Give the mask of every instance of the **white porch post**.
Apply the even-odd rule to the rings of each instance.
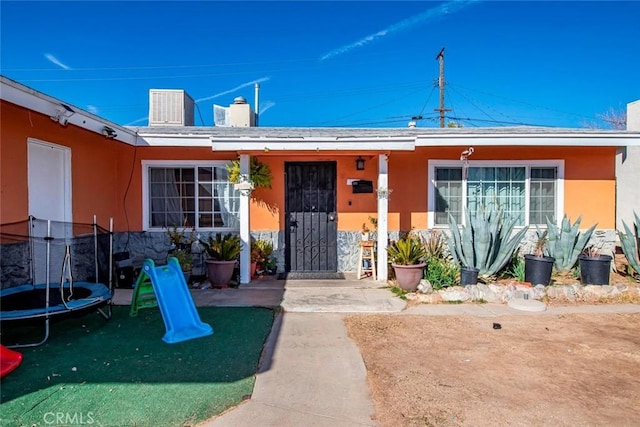
[[[388,187],[388,156],[385,154],[379,154],[378,178],[377,197],[378,201],[377,206],[378,215],[377,242],[377,281],[386,282],[388,277],[388,259],[387,255],[388,235],[388,198],[389,194]]]
[[[251,191],[241,190],[240,195],[239,217],[240,223],[240,238],[242,245],[240,256],[240,284],[246,284],[250,282],[250,252],[251,248],[250,233],[250,221],[249,204]],[[250,156],[246,154],[241,154],[239,159],[240,163],[240,173],[247,181],[249,178]]]

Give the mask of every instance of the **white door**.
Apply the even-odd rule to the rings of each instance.
[[[44,283],[48,281],[55,283],[61,281],[61,270],[65,255],[65,245],[70,232],[70,227],[65,227],[64,222],[71,222],[71,150],[66,147],[29,139],[28,144],[28,190],[29,214],[39,220],[52,220],[51,224],[36,222],[34,227],[31,231],[32,235],[40,238],[33,239],[34,272],[33,283]],[[44,240],[44,236],[54,236],[55,240]]]
[[[69,148],[30,139],[28,143],[28,188],[29,214],[39,219],[47,219],[58,221],[71,222],[71,152]]]

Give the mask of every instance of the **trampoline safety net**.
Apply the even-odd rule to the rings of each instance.
[[[0,277],[2,289],[27,284],[47,283],[47,275],[50,283],[59,283],[70,278],[74,282],[87,282],[109,284],[110,252],[110,231],[96,224],[76,223],[42,220],[31,217],[23,221],[0,225]]]

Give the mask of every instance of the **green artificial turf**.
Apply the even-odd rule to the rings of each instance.
[[[53,323],[49,340],[40,347],[17,349],[23,353],[23,361],[19,368],[1,380],[1,426],[87,425],[102,426],[178,426],[193,425],[233,407],[251,395],[260,356],[275,315],[272,310],[260,308],[198,308],[201,320],[212,325],[214,335],[174,344],[166,344],[162,340],[166,328],[157,308],[141,310],[137,317],[129,317],[129,307],[114,307],[112,320],[106,321],[94,312],[84,317]],[[17,332],[3,330],[3,342],[8,334]]]

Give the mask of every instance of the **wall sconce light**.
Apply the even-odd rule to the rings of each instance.
[[[112,139],[116,137],[117,135],[116,131],[108,126],[104,126],[102,130],[102,134],[107,138]]]
[[[365,159],[359,156],[356,160],[356,170],[358,170],[360,171],[365,169]]]

